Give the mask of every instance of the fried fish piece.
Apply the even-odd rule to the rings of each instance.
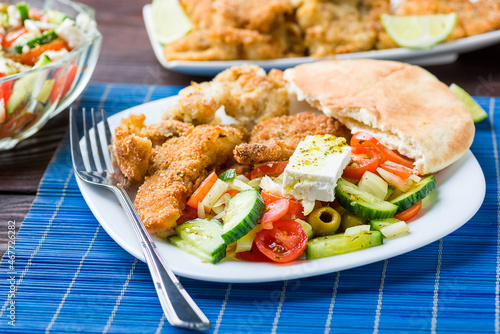
[[[280,57],[300,56],[304,54],[304,49],[302,37],[302,31],[294,19],[294,9],[290,0],[255,0],[251,1],[243,0],[181,0],[180,2],[193,24],[196,30],[200,31],[204,30],[208,35],[212,29],[225,27],[249,30],[260,33],[264,36],[272,38],[272,44],[279,47]],[[228,52],[227,57],[233,57]],[[233,59],[245,59],[243,58],[230,58]],[[254,58],[257,59],[267,59],[265,58]]]
[[[164,117],[168,119],[175,119],[196,124],[205,124],[213,120],[215,113],[220,107],[224,106],[226,114],[236,119],[250,132],[255,124],[269,118],[288,114],[289,106],[289,100],[288,93],[285,87],[286,82],[283,78],[283,72],[279,70],[271,70],[268,75],[260,67],[253,65],[245,65],[241,66],[235,66],[220,73],[211,81],[198,84],[194,83],[180,91],[178,104],[166,110]]]
[[[164,144],[153,149],[148,174],[150,175],[138,190],[134,205],[139,215],[149,232],[154,233],[164,231],[175,226],[177,220],[181,215],[187,199],[209,173],[228,159],[232,157],[232,152],[235,146],[241,143],[244,134],[235,127],[228,126],[201,125],[192,128],[179,137],[174,137],[168,140]]]
[[[122,173],[132,182],[138,182],[142,181],[148,169],[153,147],[161,144],[171,137],[179,136],[191,129],[193,125],[173,120],[163,121],[159,123],[147,126],[144,124],[145,118],[144,114],[132,115],[123,119],[120,125],[115,129],[114,142],[114,155],[115,161]]]
[[[342,53],[366,51],[373,49],[377,41],[378,33],[383,31],[380,21],[380,14],[390,12],[390,0],[303,0],[302,4],[298,9],[296,15],[298,23],[305,32],[305,44],[309,50],[309,54],[314,57],[324,57]]]
[[[338,121],[330,117],[309,112],[303,112],[293,116],[284,116],[272,118],[259,123],[253,128],[250,142],[238,145],[234,151],[234,157],[237,162],[241,164],[253,164],[274,161],[279,161],[288,160],[293,153],[299,142],[303,140],[309,135],[313,135],[332,134],[350,139],[350,131]]]
[[[279,44],[274,41],[270,35],[262,34],[256,31],[226,27],[216,27],[211,29],[197,30],[171,43],[164,46],[164,56],[166,60],[182,60],[195,61],[218,60],[233,60],[237,59],[246,60],[258,60],[278,58],[282,56],[282,49]]]

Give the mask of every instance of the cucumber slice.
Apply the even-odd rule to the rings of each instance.
[[[219,175],[219,179],[220,179],[223,181],[231,181],[236,177],[236,173],[235,169],[229,169]]]
[[[339,204],[347,210],[359,216],[371,219],[383,219],[393,217],[397,210],[398,206],[382,200],[366,192],[360,191],[357,186],[349,182],[342,178],[340,178],[335,189],[335,194]]]
[[[173,245],[190,254],[197,257],[202,260],[211,263],[213,263],[213,258],[194,246],[190,243],[184,240],[179,236],[170,236],[169,238],[168,236],[168,241]]]
[[[433,175],[428,175],[430,176],[422,177],[420,181],[412,185],[410,189],[404,193],[390,200],[390,202],[398,206],[398,212],[401,212],[411,207],[420,201],[424,198],[436,187],[436,183],[435,179]]]
[[[386,218],[388,219],[380,220],[371,220],[370,223],[370,229],[373,231],[380,231],[381,228],[385,227],[390,225],[401,221],[401,220],[394,218]]]
[[[217,263],[225,257],[226,251],[226,245],[221,237],[222,233],[222,224],[217,220],[213,219],[209,220],[205,219],[196,219],[180,224],[175,227],[175,231],[180,237],[212,258],[211,263]]]
[[[368,232],[365,232],[347,237],[342,234],[331,235],[317,238],[308,241],[306,253],[308,259],[314,259],[338,255],[363,249],[383,244],[383,240],[381,232],[377,231],[372,231]]]
[[[223,218],[224,224],[222,237],[227,244],[230,244],[236,241],[248,233],[255,227],[262,217],[265,210],[265,203],[260,193],[256,190],[252,188],[241,192],[232,197],[229,201],[225,215]]]

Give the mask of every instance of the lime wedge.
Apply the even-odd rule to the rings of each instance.
[[[192,24],[179,4],[178,0],[153,0],[151,11],[151,15],[154,36],[161,44],[168,44],[182,37],[192,30]]]
[[[392,16],[384,14],[380,17],[386,31],[390,36],[399,46],[408,48],[427,49],[445,40],[453,31],[456,25],[457,17],[457,13],[453,13],[444,15],[406,16]]]
[[[488,116],[484,109],[470,96],[467,92],[457,85],[453,83],[450,87],[450,89],[456,96],[462,100],[462,101],[470,111],[473,119],[474,123],[484,120]]]

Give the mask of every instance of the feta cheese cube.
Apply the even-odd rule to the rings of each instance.
[[[70,48],[74,48],[81,44],[85,39],[85,35],[75,26],[75,22],[72,20],[67,18],[59,27],[57,27],[55,31],[57,35],[64,39]]]
[[[302,201],[304,208],[304,214],[310,213],[314,207],[315,200],[331,202],[335,199],[334,189],[338,180],[351,159],[351,149],[344,138],[331,135],[316,135],[314,136],[309,136],[299,144],[289,161],[289,163],[285,170],[283,183],[284,193],[292,196]]]

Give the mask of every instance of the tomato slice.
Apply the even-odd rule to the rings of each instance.
[[[238,259],[243,261],[256,262],[270,262],[271,260],[260,251],[257,246],[255,242],[254,242],[250,251],[240,252],[236,253],[235,256]]]
[[[265,175],[270,176],[278,176],[283,173],[285,169],[288,164],[288,161],[279,161],[275,162],[270,162],[259,165],[254,168],[250,174],[250,179],[261,177]]]
[[[292,219],[305,219],[305,215],[303,213],[303,207],[300,202],[293,200],[287,199],[289,202],[289,206],[288,210],[284,216],[283,217],[283,218]],[[265,202],[267,208],[270,203],[283,199],[282,197],[276,196],[268,192],[262,191],[261,194]]]
[[[350,145],[352,146],[361,145],[365,145],[370,146],[376,148],[376,146],[379,142],[376,138],[369,134],[365,132],[356,132],[351,138]]]
[[[11,137],[15,135],[24,129],[27,128],[33,124],[37,118],[37,115],[30,113],[26,113],[22,115],[11,119],[2,126],[0,130],[0,139],[2,138]]]
[[[273,229],[269,230],[261,230],[256,236],[255,243],[260,251],[271,260],[283,263],[293,261],[301,255],[307,246],[307,236],[300,224],[294,220],[282,219],[273,223]]]
[[[375,173],[377,168],[379,164],[379,156],[378,151],[374,148],[369,146],[361,145],[356,145],[351,148],[351,163],[346,167],[344,171],[343,176],[349,179],[354,179],[359,180],[367,170]]]
[[[407,221],[415,217],[418,213],[421,208],[422,204],[422,201],[420,201],[413,206],[402,212],[394,216],[395,218],[400,220]]]
[[[19,56],[20,61],[25,64],[33,66],[39,59],[42,54],[47,51],[58,51],[62,49],[70,50],[68,46],[65,42],[61,41],[53,41],[53,42],[35,47],[35,48],[31,49],[27,52],[20,55]]]
[[[239,191],[235,189],[230,189],[225,192],[229,194],[230,194],[231,197],[239,193]]]
[[[10,80],[0,84],[0,99],[4,98],[3,99],[6,106],[12,94],[12,90],[14,82],[14,80]],[[0,78],[6,76],[4,73],[0,73]]]
[[[396,166],[383,163],[381,163],[380,166],[383,169],[400,177],[405,180],[409,178],[414,172],[414,171],[406,167],[402,166]]]
[[[397,153],[387,148],[381,144],[379,142],[378,146],[380,154],[380,158],[381,162],[390,161],[404,166],[408,168],[413,169],[414,167],[414,161],[411,160],[407,158],[403,157]]]
[[[12,32],[9,32],[5,37],[2,42],[2,47],[6,48],[11,47],[16,40],[24,34],[28,32],[28,30],[24,27],[21,28]]]
[[[176,223],[179,224],[195,219],[199,216],[198,215],[197,209],[195,209],[189,206],[186,206],[181,217],[179,218],[178,219]]]
[[[58,98],[62,99],[66,94],[69,90],[75,78],[77,72],[78,66],[70,63],[67,73],[63,74],[64,67],[57,70],[54,76],[56,82],[52,91],[51,98],[51,103],[54,103]]]
[[[289,201],[283,198],[273,202],[269,203],[269,205],[266,205],[267,209],[264,213],[261,219],[262,228],[271,229],[273,224],[268,224],[278,220],[284,216],[287,212],[289,207]]]
[[[213,171],[210,175],[205,178],[205,179],[188,200],[187,205],[195,209],[199,208],[198,207],[198,203],[202,201],[216,182],[218,179],[217,174]]]

